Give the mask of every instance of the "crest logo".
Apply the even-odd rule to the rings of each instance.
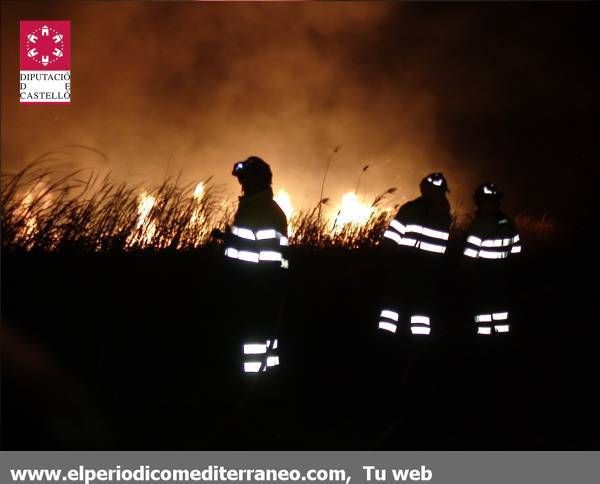
[[[70,21],[58,20],[26,20],[20,22],[20,102],[32,104],[47,103],[58,103],[62,104],[70,102]]]

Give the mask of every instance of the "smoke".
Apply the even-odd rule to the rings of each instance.
[[[3,171],[19,167],[43,152],[67,145],[86,145],[102,151],[107,158],[78,154],[75,164],[113,172],[114,178],[152,184],[181,171],[186,182],[211,176],[237,191],[230,173],[233,162],[253,154],[263,157],[273,167],[275,188],[286,187],[296,205],[311,206],[317,202],[326,162],[336,146],[343,146],[331,164],[325,195],[334,199],[354,188],[363,165],[371,165],[361,181],[361,194],[372,197],[393,186],[399,187],[397,203],[416,195],[419,179],[432,170],[446,172],[455,202],[465,202],[482,175],[499,177],[501,184],[514,178],[509,159],[500,169],[496,159],[481,160],[491,149],[488,145],[469,151],[470,136],[481,135],[472,120],[496,119],[512,99],[504,78],[498,78],[487,53],[471,46],[475,38],[485,38],[485,29],[493,25],[494,11],[467,7],[406,5],[389,2],[208,3],[102,2],[54,3],[50,6],[22,2],[2,5],[2,157]],[[72,102],[70,106],[20,106],[14,98],[18,68],[18,20],[30,18],[71,19],[72,36]],[[518,42],[497,52],[502,74],[524,68]],[[456,130],[455,122],[466,123],[467,131]],[[547,65],[538,59],[534,67]]]

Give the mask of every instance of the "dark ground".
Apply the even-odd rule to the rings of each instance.
[[[516,304],[514,331],[509,338],[475,338],[459,282],[449,266],[446,297],[436,305],[445,316],[444,326],[423,342],[378,335],[375,329],[380,286],[372,251],[293,251],[284,327],[280,337],[282,366],[278,375],[255,386],[243,386],[237,368],[237,342],[226,316],[235,299],[221,276],[221,260],[213,247],[190,253],[80,255],[76,253],[36,254],[3,251],[2,265],[2,445],[4,449],[586,449],[599,449],[597,390],[595,288],[583,289],[586,276],[595,279],[584,251],[563,243],[547,243],[525,253],[515,281]]]

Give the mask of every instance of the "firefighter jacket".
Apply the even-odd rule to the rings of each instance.
[[[243,262],[247,265],[256,264],[261,266],[288,268],[287,249],[288,244],[287,231],[287,218],[279,206],[273,199],[272,191],[268,189],[255,194],[239,197],[239,205],[230,232],[226,238],[225,245],[225,254],[228,258]]]
[[[445,254],[447,247],[451,219],[449,203],[445,198],[435,202],[420,197],[403,205],[400,209],[384,234],[386,244],[409,249],[414,254]]]
[[[513,257],[521,252],[521,244],[516,225],[513,220],[508,217],[501,210],[487,211],[478,210],[467,234],[466,244],[463,253],[466,258],[475,261],[487,263],[489,261],[497,263]]]

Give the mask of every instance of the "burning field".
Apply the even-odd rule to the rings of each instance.
[[[96,251],[148,249],[165,249],[186,250],[198,248],[209,242],[212,229],[223,229],[230,223],[237,203],[220,187],[211,183],[211,179],[189,184],[181,184],[178,179],[167,179],[161,185],[153,187],[139,187],[114,183],[107,177],[100,179],[94,173],[78,172],[62,174],[49,168],[42,158],[14,175],[4,176],[1,193],[4,246],[34,250],[55,251],[65,247]],[[286,214],[291,243],[295,245],[308,245],[316,247],[337,246],[351,248],[376,244],[393,213],[394,207],[384,205],[395,191],[392,187],[367,204],[355,191],[347,191],[336,205],[325,197],[310,210],[300,210],[295,208],[288,192],[283,188],[276,191],[274,198]]]
[[[16,174],[3,174],[0,201],[2,208],[2,247],[32,251],[56,251],[65,248],[96,252],[142,250],[187,250],[196,249],[212,242],[210,234],[215,229],[225,229],[231,222],[237,202],[225,188],[212,182],[212,178],[185,184],[178,178],[169,178],[156,186],[144,186],[113,182],[108,174],[102,178],[94,170],[66,171],[53,162],[61,151],[44,154]],[[345,192],[337,202],[323,196],[312,208],[297,208],[285,187],[275,191],[274,198],[286,215],[291,245],[315,248],[330,247],[353,249],[378,245],[383,233],[399,206],[396,187],[391,187],[369,201],[359,192],[361,176],[369,169],[368,164],[361,170],[356,188]],[[556,234],[556,223],[545,217],[538,219],[521,214],[517,217],[520,227],[534,239],[548,239]],[[467,217],[455,212],[453,230],[458,236]]]

